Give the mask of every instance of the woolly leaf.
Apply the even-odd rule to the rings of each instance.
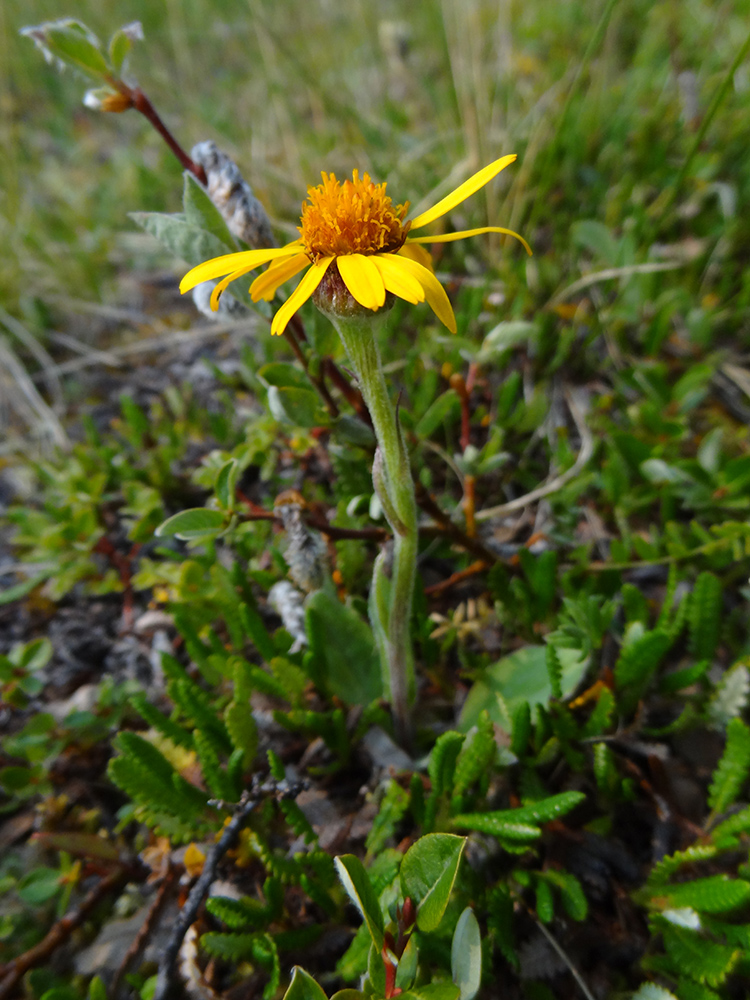
[[[679,1000],[671,991],[652,983],[645,983],[640,986],[637,992],[633,994],[631,1000]]]
[[[384,932],[383,919],[379,904],[370,880],[360,860],[351,854],[334,858],[335,866],[340,879],[351,900],[358,909],[366,923],[373,942],[379,951],[382,947]]]
[[[665,892],[667,906],[676,908],[687,907],[710,914],[721,913],[734,909],[746,903],[750,897],[750,883],[739,879],[731,879],[724,875],[716,875],[670,887],[666,887]]]
[[[186,170],[184,173],[183,206],[185,222],[190,225],[213,235],[224,247],[223,254],[237,250],[237,244],[230,231],[224,218],[207,193],[191,172]],[[216,491],[224,507],[229,507],[228,503],[222,501],[217,479]]]
[[[460,860],[466,843],[466,838],[450,834],[425,834],[413,844],[405,854],[400,870],[400,880],[404,897],[411,897],[417,905],[417,926],[421,931],[428,932],[437,928],[445,912],[456,877]]]
[[[747,659],[743,659],[726,671],[717,686],[707,708],[707,714],[710,721],[718,728],[724,728],[730,720],[740,715],[748,703],[748,696],[750,692],[750,672]]]
[[[717,768],[714,773],[709,792],[709,805],[714,813],[720,813],[726,810],[736,799],[750,771],[750,729],[738,718],[733,718],[727,727],[727,739],[724,752]]]
[[[718,644],[721,620],[722,600],[722,587],[718,578],[707,570],[700,573],[695,583],[689,602],[689,636],[688,643],[690,651],[697,660],[712,660]]]

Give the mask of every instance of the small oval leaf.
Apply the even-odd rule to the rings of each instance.
[[[456,877],[461,856],[466,842],[466,838],[450,834],[426,834],[410,847],[403,859],[400,871],[401,886],[405,897],[411,897],[417,904],[417,925],[420,930],[428,932],[437,928],[445,912]]]
[[[155,534],[159,537],[169,537],[173,536],[183,540],[188,540],[212,536],[217,534],[224,529],[226,520],[224,512],[205,508],[193,508],[178,513],[169,518],[157,528]]]
[[[473,1000],[479,989],[481,978],[481,939],[479,925],[472,909],[468,906],[462,913],[456,925],[451,948],[451,965],[453,982],[460,988],[460,1000]]]

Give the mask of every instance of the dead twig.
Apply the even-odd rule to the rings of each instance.
[[[579,453],[573,466],[563,473],[556,476],[545,484],[528,493],[509,502],[476,512],[475,517],[477,521],[491,519],[525,507],[534,502],[558,491],[578,474],[588,462],[594,453],[594,440],[585,422],[583,413],[576,402],[572,393],[566,393],[568,405],[581,439],[581,445]]]
[[[52,927],[43,940],[0,970],[0,1000],[9,1000],[13,996],[20,981],[27,971],[48,962],[56,949],[79,927],[106,896],[120,888],[134,877],[134,865],[118,866],[89,892],[78,908],[68,913]]]
[[[185,904],[179,914],[159,964],[156,986],[151,1000],[167,1000],[172,990],[172,974],[183,940],[188,929],[194,921],[204,898],[216,876],[216,869],[227,851],[233,847],[242,828],[259,801],[258,792],[245,791],[230,821],[224,829],[220,838],[208,853],[202,872],[192,889]]]
[[[144,922],[130,946],[114,976],[110,989],[110,997],[117,997],[120,984],[129,967],[134,963],[145,948],[152,931],[181,869],[170,864],[164,876]]]

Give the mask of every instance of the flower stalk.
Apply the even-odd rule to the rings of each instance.
[[[396,734],[402,745],[408,745],[411,737],[411,702],[414,690],[414,667],[410,633],[410,622],[418,543],[417,509],[410,463],[399,425],[397,410],[391,401],[382,368],[376,336],[379,314],[366,310],[347,316],[326,311],[338,332],[350,361],[358,377],[361,390],[371,416],[378,447],[373,470],[374,485],[394,535],[393,553],[389,580],[384,559],[378,558],[375,564],[370,605],[372,622],[378,640],[390,697]]]

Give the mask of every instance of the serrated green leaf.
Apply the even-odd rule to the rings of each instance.
[[[157,537],[176,537],[183,540],[192,540],[214,536],[221,532],[226,526],[226,515],[221,511],[204,508],[193,508],[178,513],[169,518],[158,527],[155,533]]]
[[[428,932],[436,929],[445,912],[456,877],[460,861],[466,842],[466,838],[450,834],[431,833],[423,836],[409,848],[401,864],[400,877],[403,896],[412,898],[417,905],[417,925],[420,930]]]
[[[453,937],[451,949],[451,968],[453,982],[460,990],[460,1000],[473,1000],[479,989],[481,981],[482,963],[481,940],[479,925],[473,910],[468,906],[460,916],[457,922]]]
[[[691,907],[698,911],[713,914],[730,911],[746,903],[750,898],[750,883],[740,879],[731,879],[725,875],[715,875],[674,886],[664,887],[664,897],[660,897],[660,904],[664,898],[667,906],[676,908]]]
[[[689,650],[697,660],[712,660],[718,644],[722,615],[722,584],[714,574],[705,571],[700,573],[695,583],[689,602]]]
[[[709,805],[714,813],[720,813],[727,809],[736,799],[750,772],[750,729],[738,718],[733,718],[727,726],[727,739],[725,749],[719,764],[714,773],[709,792]]]
[[[359,859],[352,855],[344,855],[335,858],[334,861],[338,875],[347,893],[354,904],[359,910],[367,925],[371,937],[376,948],[380,950],[383,945],[384,931],[383,918],[378,901],[368,875]]]

